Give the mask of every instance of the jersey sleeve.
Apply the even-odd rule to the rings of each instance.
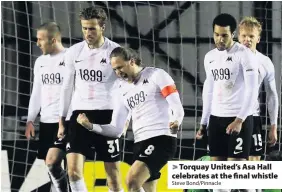
[[[207,125],[211,113],[213,94],[213,88],[214,80],[208,64],[209,64],[207,60],[207,56],[205,56],[204,61],[204,66],[206,74],[206,78],[204,82],[202,94],[202,98],[203,104],[202,111],[201,124],[203,125]]]
[[[38,59],[37,59],[34,66],[34,76],[32,92],[30,98],[29,102],[28,113],[27,122],[29,121],[34,122],[37,116],[40,111],[41,107],[41,82],[40,75],[38,69],[39,71],[39,66]]]
[[[102,135],[109,137],[119,138],[122,134],[127,121],[127,119],[130,113],[129,112],[129,111],[124,104],[121,97],[121,94],[117,95],[113,98],[113,103],[114,107],[112,116],[112,120],[110,124],[102,125],[97,124],[93,124],[93,128],[91,131],[95,132]]]
[[[63,75],[63,82],[62,89],[60,95],[60,116],[62,117],[66,117],[69,109],[70,103],[71,105],[72,94],[74,87],[75,70],[74,63],[74,48],[69,48],[66,52],[64,57],[65,67]]]
[[[245,89],[243,99],[243,103],[241,109],[238,114],[237,117],[243,120],[245,120],[247,116],[253,114],[253,110],[255,106],[256,100],[258,96],[258,65],[259,65],[254,53],[247,49],[243,49],[241,56],[241,66],[242,66]]]
[[[183,106],[181,102],[180,97],[178,92],[174,81],[168,73],[161,69],[157,69],[154,73],[153,80],[155,84],[159,87],[161,91],[161,95],[166,98],[167,103],[168,101],[169,107],[173,112],[172,121],[178,121],[179,126],[182,123],[184,115],[184,111]]]
[[[274,66],[270,59],[269,58],[267,65],[267,74],[265,78],[264,79],[264,83],[266,91],[267,101],[267,106],[269,114],[271,125],[277,125],[278,111],[279,105],[279,101],[276,86],[275,77],[275,73]]]
[[[155,83],[160,88],[162,96],[166,98],[168,96],[173,93],[178,92],[176,88],[174,80],[171,77],[168,73],[161,69],[156,69],[156,72],[155,70],[152,78]]]

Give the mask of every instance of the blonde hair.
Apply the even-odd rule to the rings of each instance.
[[[260,35],[262,31],[262,25],[255,17],[249,16],[247,16],[243,18],[239,24],[239,31],[242,26],[253,28],[256,27],[258,30]]]

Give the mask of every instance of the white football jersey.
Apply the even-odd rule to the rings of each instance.
[[[104,44],[99,48],[94,49],[90,49],[85,41],[76,44],[69,48],[66,54],[65,64],[67,69],[66,70],[64,76],[65,79],[62,92],[61,99],[60,115],[65,117],[68,107],[68,103],[72,102],[72,110],[91,110],[112,109],[111,100],[111,96],[110,91],[112,88],[114,83],[117,78],[111,66],[110,61],[110,54],[114,48],[118,47],[118,44],[106,38]],[[72,101],[70,101],[71,98],[70,94],[74,84],[74,91]]]
[[[254,54],[246,47],[236,42],[230,49],[231,50],[220,51],[216,48],[208,52],[205,57],[204,62],[207,79],[206,79],[203,92],[208,92],[205,97],[203,93],[203,113],[201,124],[207,124],[209,113],[215,116],[224,117],[237,117],[244,120],[246,117],[253,114],[253,110],[258,93],[258,65]],[[209,102],[204,101],[205,100],[211,100]]]
[[[43,55],[38,58],[35,63],[34,68],[34,79],[32,93],[30,99],[29,107],[28,112],[28,117],[27,121],[34,121],[40,110],[40,121],[44,123],[57,123],[59,120],[59,106],[60,94],[63,82],[63,73],[65,69],[64,56],[66,49],[61,52],[55,55]],[[69,111],[68,119],[70,115],[71,111]]]
[[[137,142],[161,135],[166,135],[176,137],[176,134],[170,134],[169,123],[170,115],[171,111],[168,103],[162,92],[163,89],[168,86],[172,86],[175,84],[172,78],[164,70],[150,67],[146,67],[140,72],[140,77],[136,83],[129,83],[125,82],[121,84],[121,92],[124,104],[129,111],[131,111],[132,119],[132,126],[134,137],[134,141]]]
[[[277,123],[278,111],[278,99],[276,87],[275,78],[275,73],[274,66],[270,58],[264,55],[258,51],[256,51],[255,54],[257,58],[258,62],[258,84],[261,88],[263,81],[264,83],[268,100],[275,100],[273,101],[268,101],[268,109],[270,116],[271,124],[275,124]],[[255,107],[254,116],[259,116],[260,114],[260,108],[259,99],[257,99]]]

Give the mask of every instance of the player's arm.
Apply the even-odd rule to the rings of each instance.
[[[245,89],[244,93],[245,93],[242,98],[243,99],[243,103],[241,109],[238,114],[235,120],[236,122],[241,123],[246,119],[246,117],[253,113],[252,112],[252,111],[255,105],[256,100],[258,96],[258,62],[254,54],[249,50],[245,50],[241,56],[241,64],[242,66]]]
[[[274,66],[273,66],[272,62],[267,66],[269,66],[269,70],[266,77],[265,76],[264,83],[266,91],[267,101],[268,113],[269,111],[271,125],[277,125],[278,111],[279,105],[279,101],[276,87],[275,76]]]
[[[269,142],[272,146],[273,145],[276,143],[277,139],[277,121],[278,115],[279,101],[276,87],[275,76],[275,72],[273,63],[269,60],[269,64],[267,65],[268,69],[267,75],[264,80],[265,90],[266,88],[267,104],[268,110],[270,118],[271,126],[271,128],[269,134]]]
[[[202,115],[200,124],[203,125],[207,125],[211,113],[211,109],[212,105],[214,80],[213,76],[209,68],[209,60],[208,62],[206,57],[205,56],[204,62],[204,66],[206,74],[206,78],[204,82],[202,96],[203,104]]]
[[[163,70],[159,69],[154,73],[153,80],[159,87],[161,91],[162,96],[165,98],[169,105],[169,107],[173,112],[172,123],[171,121],[169,125],[172,134],[176,134],[181,123],[182,123],[184,116],[184,111],[183,106],[181,102],[179,94],[176,88],[174,80],[172,79],[170,75]]]
[[[36,60],[34,67],[34,78],[32,91],[29,102],[28,113],[26,129],[25,136],[28,138],[26,139],[30,139],[31,135],[33,137],[35,136],[35,132],[33,124],[37,116],[40,111],[41,105],[41,82],[40,76],[38,73],[39,65],[37,61]]]
[[[211,111],[213,95],[213,85],[214,81],[213,76],[208,66],[209,62],[205,56],[204,62],[204,66],[206,74],[206,78],[203,85],[202,98],[203,103],[202,114],[200,125],[200,129],[197,131],[196,136],[197,139],[202,139],[202,138],[206,133],[206,129],[210,115]]]
[[[132,116],[130,112],[127,117],[127,119],[124,127],[122,133],[123,136],[126,136],[126,133],[130,124],[130,123]]]
[[[114,97],[114,107],[112,116],[112,120],[110,124],[102,125],[96,124],[92,124],[88,119],[85,114],[80,114],[77,118],[77,122],[89,130],[102,135],[115,138],[119,138],[123,132],[123,130],[126,124],[127,118],[129,114],[129,111],[124,104],[122,100],[119,96],[115,96],[117,97]]]
[[[71,102],[73,89],[74,85],[75,72],[73,54],[73,49],[71,48],[66,51],[64,59],[65,65],[65,67],[63,75],[63,83],[60,95],[60,119],[59,121],[60,127],[63,127]]]

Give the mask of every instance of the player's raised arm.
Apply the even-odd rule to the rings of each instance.
[[[123,130],[126,124],[128,115],[129,115],[129,111],[123,103],[119,96],[115,96],[113,99],[113,103],[114,107],[112,116],[112,120],[110,124],[102,125],[96,124],[92,124],[88,119],[84,113],[80,114],[77,118],[77,122],[89,130],[108,137],[119,138],[123,132]]]
[[[60,123],[61,125],[67,115],[69,107],[71,103],[73,89],[74,83],[74,79],[75,71],[72,54],[73,54],[73,49],[69,48],[71,49],[68,49],[65,55],[64,61],[65,65],[65,70],[63,76],[64,79],[60,96]]]
[[[172,134],[176,134],[178,130],[179,125],[182,123],[184,115],[184,111],[183,106],[181,102],[180,97],[175,85],[174,81],[168,73],[167,73],[163,70],[160,69],[154,73],[154,81],[159,87],[161,91],[162,96],[165,97],[167,102],[168,102],[170,109],[172,109],[173,113],[173,119],[171,123],[169,124],[171,131]]]
[[[28,111],[27,124],[25,135],[28,138],[26,139],[30,139],[31,135],[33,137],[35,136],[35,132],[33,124],[37,116],[40,111],[41,105],[41,89],[40,76],[38,73],[38,67],[37,59],[34,66],[34,78],[32,91],[29,103]]]
[[[246,49],[245,50],[240,53],[242,53],[241,60],[241,64],[243,72],[243,75],[245,87],[244,86],[245,91],[243,97],[242,95],[243,103],[241,109],[239,112],[236,119],[242,122],[245,120],[248,115],[252,114],[252,111],[255,105],[256,100],[258,95],[258,63],[254,55],[250,50]]]

